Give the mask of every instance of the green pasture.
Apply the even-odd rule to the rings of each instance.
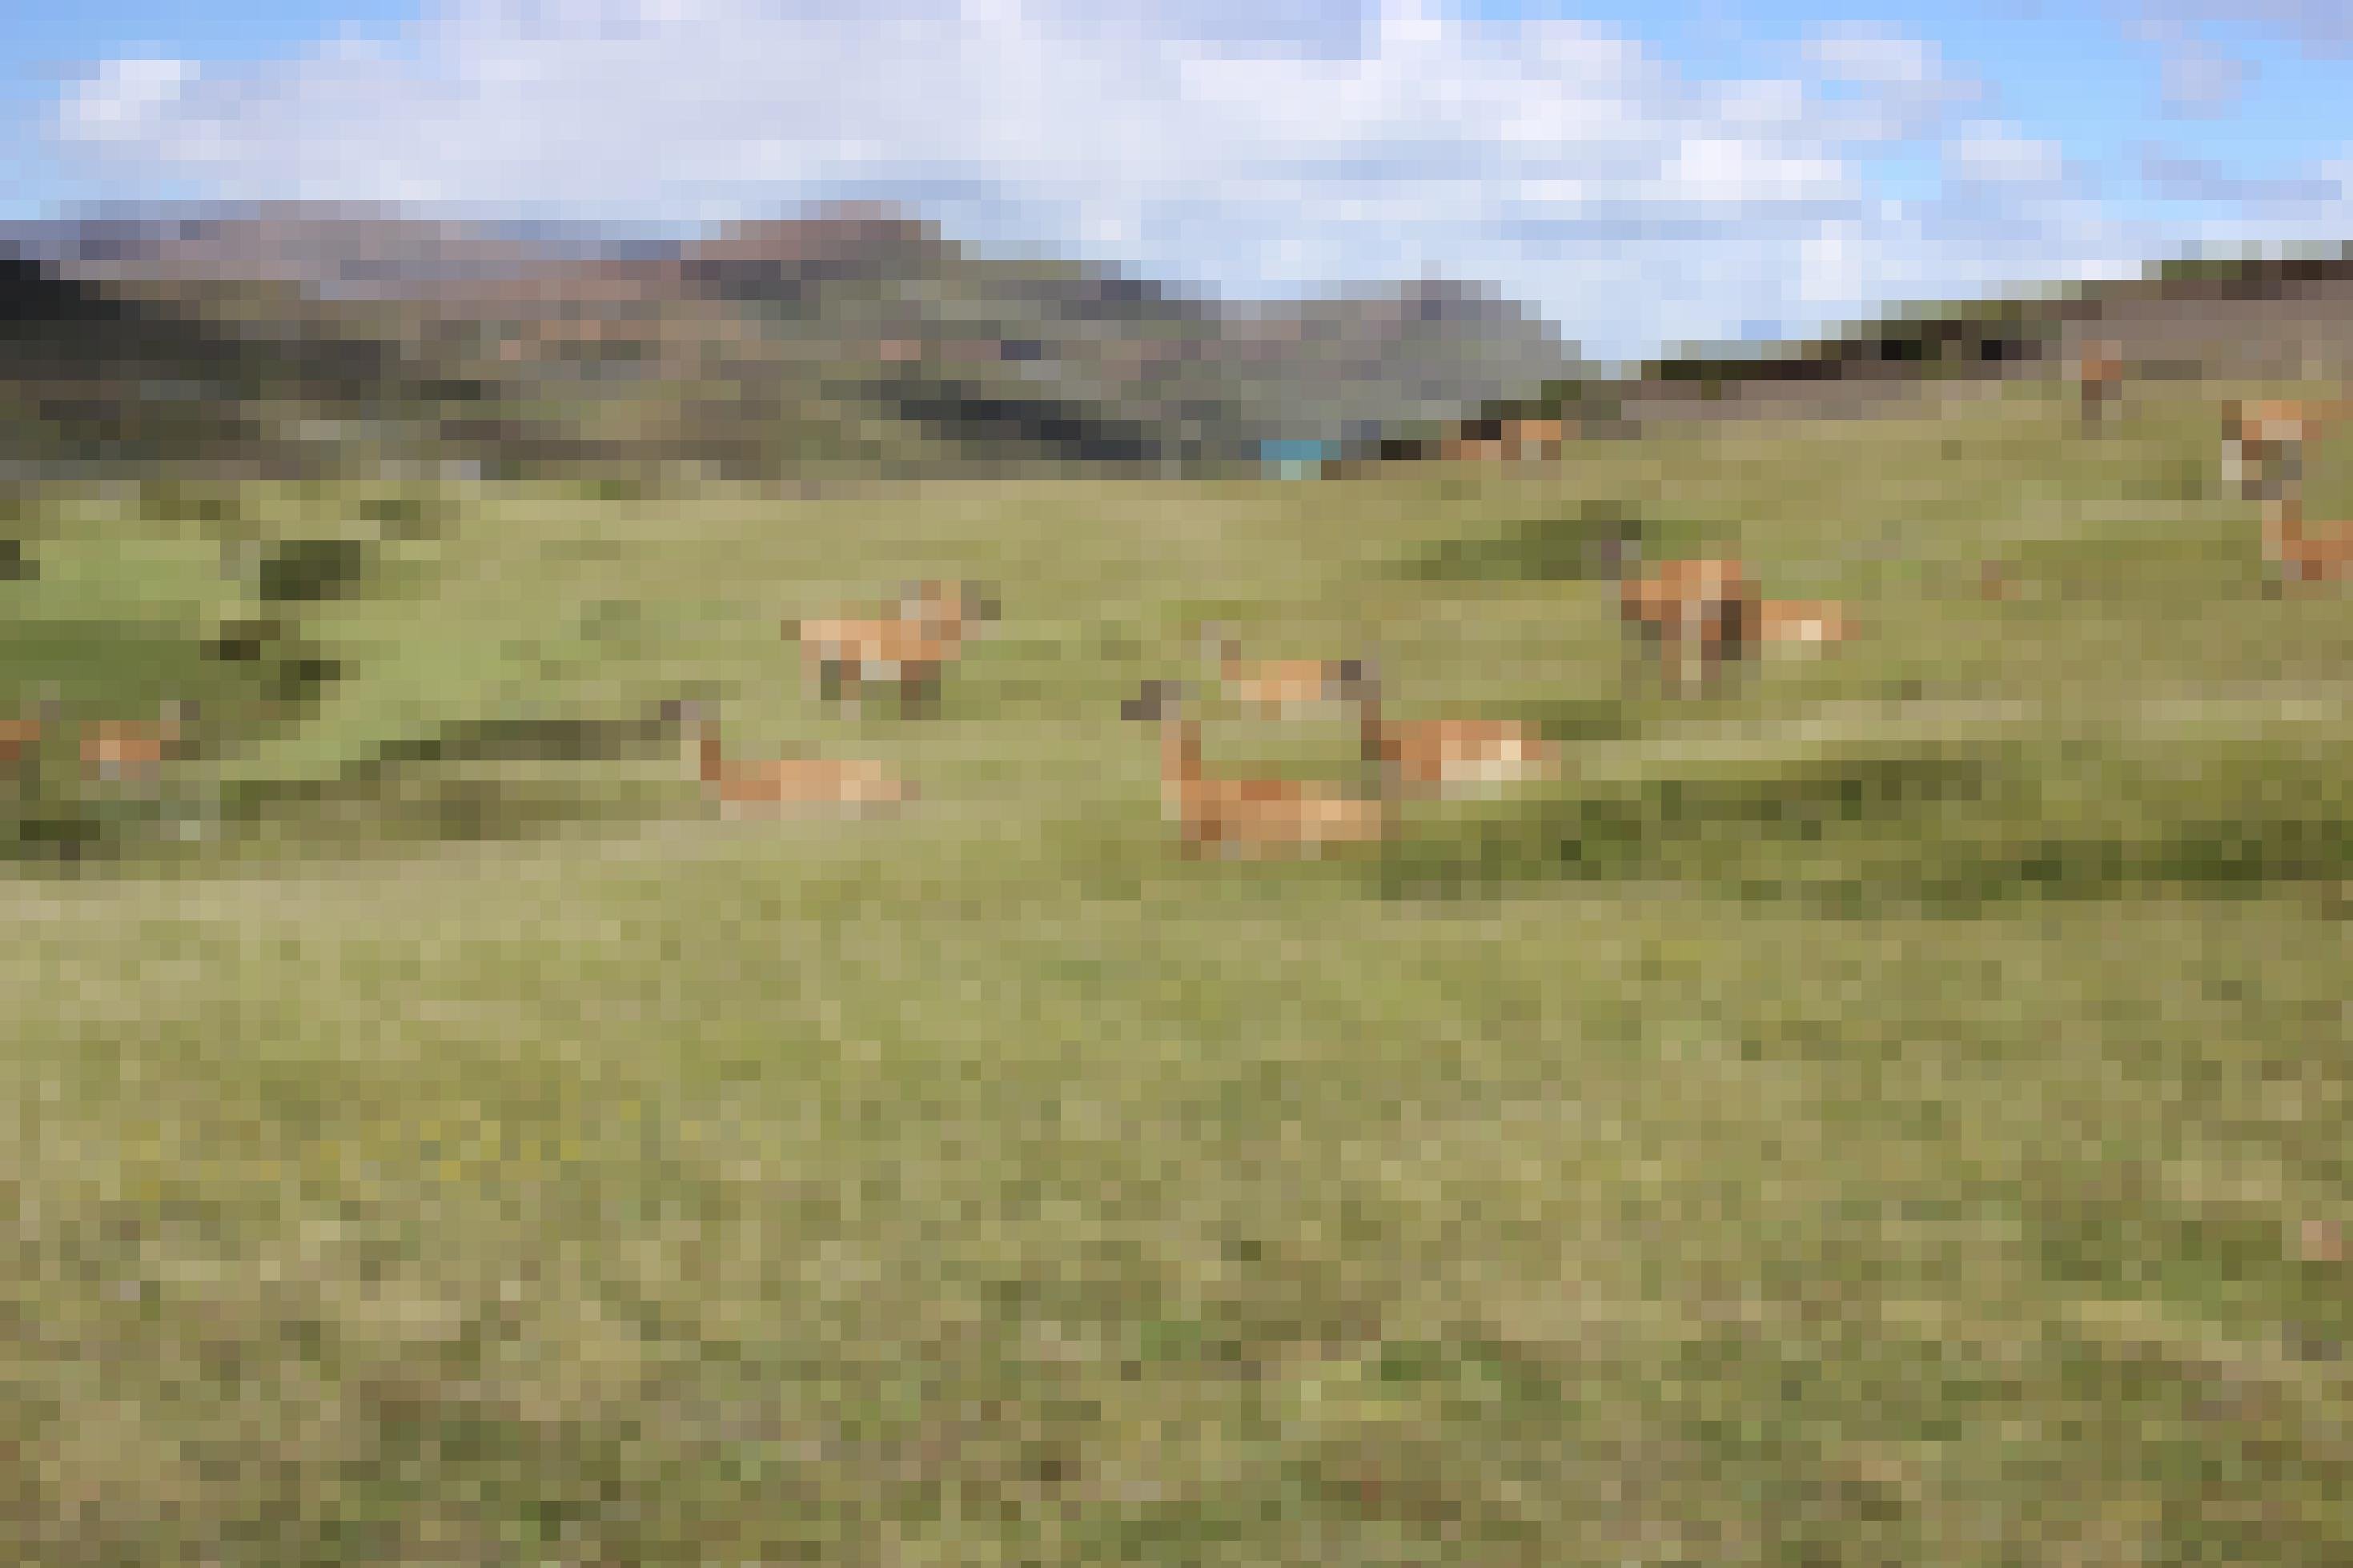
[[[2212,388],[2148,387],[2108,438],[2078,439],[2061,397],[2025,388],[1852,422],[1729,425],[1593,446],[1557,467],[1409,468],[1340,482],[868,483],[806,500],[715,486],[620,496],[552,486],[89,489],[19,509],[29,576],[1,583],[0,706],[49,690],[73,723],[201,700],[196,751],[141,800],[82,784],[68,753],[28,763],[0,895],[0,1556],[29,1563],[2343,1563],[2353,1548],[2348,1286],[2353,619],[2340,593],[2265,597],[2252,509],[2216,492]],[[1493,801],[1406,806],[1396,842],[1311,863],[1187,863],[1161,816],[1154,733],[1118,714],[1141,680],[1202,675],[1196,629],[1214,618],[1265,657],[1376,655],[1397,714],[1517,714],[1562,739],[1566,776]],[[1628,655],[1610,561],[1736,548],[1775,595],[1846,600],[1867,634],[1815,661],[1762,661],[1719,695],[1673,700]],[[885,598],[909,576],[988,579],[1005,613],[947,677],[937,718],[840,714],[807,695],[780,620]],[[735,752],[885,756],[924,791],[895,817],[724,820],[656,710],[676,696],[711,703]],[[1209,709],[1211,756],[1348,777],[1345,721],[1281,728]],[[2316,454],[2315,503],[2353,498],[2353,470]]]

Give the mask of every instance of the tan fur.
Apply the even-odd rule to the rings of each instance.
[[[1810,653],[1850,639],[1855,631],[1854,622],[1841,605],[1826,601],[1760,600],[1758,606],[1757,631],[1759,642],[1770,651],[1797,654]]]
[[[1651,576],[1626,581],[1621,589],[1621,617],[1627,626],[1657,646],[1670,679],[1683,690],[1714,682],[1727,663],[1743,656],[1756,640],[1760,600],[1744,565],[1734,558],[1701,558],[1666,563]]]
[[[1164,800],[1166,814],[1180,824],[1183,854],[1194,858],[1209,852],[1243,858],[1291,851],[1314,857],[1325,844],[1376,841],[1387,837],[1389,824],[1385,802],[1344,795],[1312,784],[1284,779],[1207,777],[1201,773],[1198,721],[1181,712],[1181,690],[1167,683],[1154,683],[1123,710],[1128,718],[1161,724]]]
[[[813,619],[786,623],[785,633],[800,643],[805,673],[813,689],[820,689],[827,676],[835,676],[844,700],[856,703],[869,683],[896,688],[902,693],[935,696],[944,668],[959,658],[974,621],[994,617],[994,609],[972,585],[930,582],[909,585],[898,617]]]
[[[2306,584],[2332,582],[2353,574],[2353,523],[2335,522],[2321,525],[2326,531],[2317,539],[2307,534],[2300,502],[2291,498],[2267,504],[2264,513],[2264,555],[2267,568],[2274,583]]]
[[[2087,427],[2103,424],[2106,415],[2122,395],[2125,369],[2120,344],[2106,340],[2087,343],[2081,351],[2072,370],[2079,391],[2083,421]]]
[[[27,716],[0,721],[0,767],[15,768],[20,766],[39,746],[45,732],[43,718]]]
[[[2242,499],[2272,500],[2284,500],[2300,489],[2303,449],[2306,442],[2353,416],[2353,404],[2341,400],[2232,400],[2223,405],[2222,465],[2224,481]]]
[[[1213,627],[1204,634],[1205,648],[1224,689],[1239,701],[1269,717],[1296,717],[1315,709],[1355,700],[1363,679],[1362,661],[1294,659],[1244,662],[1238,641]]]
[[[846,807],[854,811],[890,806],[915,798],[913,787],[887,764],[877,761],[790,758],[742,761],[725,757],[715,722],[694,709],[681,711],[696,741],[695,757],[703,784],[723,806],[736,812],[747,807]]]
[[[1427,797],[1453,797],[1482,794],[1509,784],[1557,777],[1561,760],[1558,748],[1519,721],[1484,719],[1384,720],[1377,689],[1367,689],[1361,708],[1362,758],[1381,770],[1384,794]]]
[[[159,775],[164,763],[178,755],[185,739],[185,721],[192,713],[186,704],[167,702],[159,721],[95,721],[84,728],[80,742],[80,758],[86,777],[108,783],[152,782]]]
[[[1516,458],[1557,458],[1562,453],[1565,437],[1564,423],[1559,420],[1531,420],[1507,421],[1504,437],[1508,456]]]

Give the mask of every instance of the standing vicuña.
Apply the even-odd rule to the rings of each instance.
[[[1757,640],[1760,617],[1758,594],[1743,563],[1731,558],[1705,558],[1667,562],[1651,576],[1626,581],[1621,589],[1621,619],[1659,652],[1664,670],[1680,690],[1714,683],[1726,662],[1739,658]]]
[[[2222,478],[2242,499],[2271,500],[2284,500],[2301,489],[2303,446],[2331,426],[2353,416],[2353,403],[2338,400],[2230,400],[2223,406]]]
[[[2097,428],[2105,424],[2106,416],[2121,397],[2125,371],[2121,345],[2111,340],[2098,340],[2084,345],[2073,367],[2081,402],[2081,418],[2085,428]]]
[[[2292,497],[2265,503],[2263,521],[2264,554],[2270,592],[2285,584],[2314,584],[2330,582],[2353,574],[2353,524],[2336,522],[2322,525],[2326,531],[2318,538],[2306,534],[2300,501]]]
[[[855,705],[869,682],[894,687],[904,700],[935,710],[943,669],[959,657],[972,625],[997,619],[1000,611],[994,596],[982,584],[967,583],[950,584],[934,580],[906,586],[898,617],[808,619],[784,623],[784,634],[799,641],[805,670],[814,690],[822,695],[829,682],[846,702]]]

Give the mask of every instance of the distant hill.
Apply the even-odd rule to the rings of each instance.
[[[1162,470],[1251,462],[1268,441],[1340,438],[1404,421],[1454,417],[1577,369],[1555,330],[1480,290],[1436,279],[1353,298],[1256,304],[1202,300],[1083,263],[980,258],[913,218],[854,208],[676,239],[448,223],[302,205],[0,226],[21,328],[0,350],[0,395],[9,398],[0,457],[32,461],[211,461],[273,467],[459,459],[515,470],[691,461],[749,475],[840,464],[925,470],[1077,464]]]
[[[316,321],[302,296],[283,285],[212,283],[199,289],[129,288],[59,275],[45,263],[0,257],[0,457],[20,466],[65,467],[93,463],[203,463],[236,458],[272,469],[298,466],[306,428],[400,417],[422,423],[437,404],[463,401],[478,389],[459,382],[427,377],[388,341],[334,330],[334,322]]]
[[[1084,468],[1164,473],[1251,465],[1277,442],[1365,456],[1445,450],[1449,438],[1486,443],[1510,419],[1563,420],[1572,436],[1757,413],[1859,416],[1921,385],[2038,374],[2089,335],[2117,339],[2138,374],[2296,379],[2353,373],[2353,257],[2169,263],[2137,279],[1957,305],[1917,306],[1814,340],[1672,357],[1604,374],[1524,308],[1474,287],[1437,279],[1341,297],[1278,302],[1214,300],[1084,262],[985,257],[889,208],[842,208],[680,238],[575,226],[450,222],[286,204],[0,226],[0,461],[20,468],[190,464],[276,472],[461,462],[492,472],[636,470],[681,461],[746,477],[846,468],[926,473]]]
[[[2150,268],[2141,277],[1960,303],[1911,305],[1821,338],[1761,345],[1742,353],[1697,353],[1648,362],[1623,374],[1564,376],[1534,395],[1501,399],[1420,444],[1437,446],[1448,436],[1484,436],[1503,420],[1561,417],[1589,430],[1758,415],[1856,416],[1894,404],[1897,395],[1925,386],[2045,375],[2092,339],[2115,341],[2133,374],[2163,379],[2277,380],[2353,379],[2353,252],[2303,257],[2171,261]]]

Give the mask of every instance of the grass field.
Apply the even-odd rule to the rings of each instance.
[[[2056,397],[2028,390],[1869,423],[1746,426],[1601,446],[1552,468],[1422,468],[1335,483],[887,485],[807,502],[727,492],[594,500],[547,489],[402,496],[83,497],[26,520],[40,576],[16,584],[10,672],[89,711],[200,695],[215,743],[166,786],[182,815],[90,816],[79,861],[28,855],[0,888],[6,1266],[0,1279],[0,1555],[29,1563],[2344,1563],[2353,1544],[2347,1228],[2353,623],[2338,593],[2264,599],[2253,511],[2214,493],[2213,395],[2150,388],[2108,440],[2077,441]],[[1412,807],[1396,844],[1309,864],[1187,864],[1160,816],[1154,735],[1117,711],[1143,679],[1195,675],[1201,619],[1228,619],[1264,655],[1378,652],[1399,713],[1516,713],[1568,743],[1567,777],[1498,802]],[[1648,553],[1734,545],[1776,595],[1848,600],[1867,637],[1681,703],[1641,685],[1588,544],[1622,530]],[[1005,618],[948,677],[938,719],[832,715],[807,698],[777,624],[919,574],[996,581]],[[714,701],[737,752],[887,756],[926,793],[901,817],[854,823],[720,819],[668,737],[611,741],[676,694]],[[360,540],[364,582],[255,603],[221,575],[225,544],[297,536]],[[321,672],[308,709],[196,643],[264,610]],[[1232,722],[1209,749],[1324,767],[1349,736]],[[558,755],[562,722],[608,723],[586,755]],[[1986,560],[2015,568],[2013,598],[1977,592]],[[2353,475],[2319,464],[2316,500],[2353,494]]]

